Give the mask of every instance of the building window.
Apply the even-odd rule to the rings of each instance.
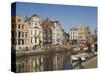
[[[18,25],[16,23],[15,28],[18,29]]]
[[[24,32],[22,32],[22,37],[24,37]]]
[[[21,32],[18,32],[18,36],[20,39],[21,36]]]
[[[21,19],[18,19],[18,22],[21,22]]]
[[[17,37],[17,32],[15,32],[14,37]]]
[[[20,29],[21,25],[22,24],[18,24],[18,29]]]
[[[12,39],[14,36],[14,32],[12,31],[11,33],[12,37],[11,35]]]
[[[35,37],[35,43],[37,43],[37,37]]]
[[[32,34],[32,29],[31,31],[31,36]]]
[[[31,39],[31,45],[32,43],[32,37]]]
[[[24,29],[24,25],[22,23],[22,29]]]
[[[22,40],[22,45],[24,45],[24,40]]]
[[[27,31],[25,34],[25,37],[27,37]]]
[[[18,45],[21,45],[21,40],[19,38],[18,42]]]
[[[35,30],[35,36],[37,34],[37,30]]]
[[[12,38],[11,41],[12,45],[14,45],[14,40]]]
[[[35,26],[37,26],[37,23],[35,23]]]

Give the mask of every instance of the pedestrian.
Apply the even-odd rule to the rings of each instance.
[[[78,65],[80,69],[83,69],[84,67],[82,64],[82,60],[80,56],[78,59]]]
[[[78,64],[82,64],[82,61],[80,56],[78,59]]]

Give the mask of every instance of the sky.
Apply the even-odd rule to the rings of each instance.
[[[52,4],[45,4],[33,3],[29,3],[17,2],[16,5],[16,15],[19,15],[25,18],[26,16],[29,17],[33,15],[34,14],[40,15],[39,16],[41,20],[43,20],[47,17],[51,19],[52,20],[59,20],[62,27],[66,32],[69,28],[75,27],[78,27],[82,25],[85,26],[89,26],[91,31],[91,32],[95,32],[94,31],[97,27],[97,7],[82,6],[70,5],[62,5],[54,4],[56,5]],[[12,14],[13,16],[13,11]]]

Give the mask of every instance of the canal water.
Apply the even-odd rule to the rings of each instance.
[[[24,57],[20,57],[16,59],[16,72],[19,72],[17,73],[22,72],[32,72],[47,71],[51,71],[60,70],[64,70],[73,69],[73,68],[70,62],[70,53],[69,53],[66,51],[67,52],[63,51],[65,52],[61,51],[63,52],[48,52],[40,54],[29,56]]]

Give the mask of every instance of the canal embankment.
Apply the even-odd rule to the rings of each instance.
[[[76,61],[74,64],[76,63],[76,65],[75,66],[73,66],[73,69],[88,69],[88,68],[97,68],[97,55],[93,55],[89,57],[88,59],[81,63],[81,65],[78,65]],[[80,67],[80,66],[82,66]],[[81,67],[82,67],[82,68]]]

